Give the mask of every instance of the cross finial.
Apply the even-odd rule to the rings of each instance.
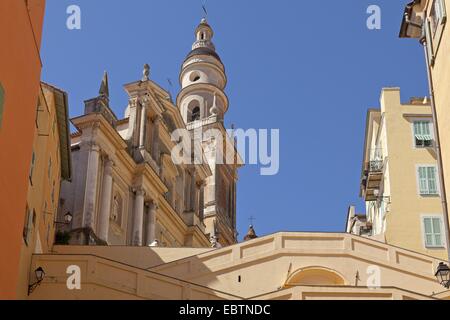
[[[204,12],[204,17],[202,18],[206,19],[208,17],[207,4],[207,0],[204,0],[202,6],[202,8]]]
[[[252,216],[250,216],[249,220],[252,227],[254,224],[253,222],[257,219]]]

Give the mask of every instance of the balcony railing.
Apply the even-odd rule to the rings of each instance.
[[[383,179],[383,172],[385,164],[382,154],[380,149],[374,149],[370,151],[371,159],[366,163],[365,168],[364,175],[361,182],[362,193],[366,201],[374,201],[377,199],[377,195],[380,189]]]
[[[384,161],[380,160],[374,160],[369,162],[369,173],[378,173],[383,171],[384,163]]]

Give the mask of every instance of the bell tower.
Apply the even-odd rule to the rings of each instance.
[[[201,143],[213,175],[207,179],[204,195],[204,220],[206,231],[210,236],[213,245],[228,246],[237,242],[236,221],[236,187],[238,166],[235,161],[221,161],[225,156],[218,156],[218,149],[226,150],[229,146],[234,151],[234,140],[227,133],[224,126],[224,118],[229,106],[228,98],[224,92],[227,82],[225,68],[212,40],[214,35],[213,30],[204,17],[195,31],[195,41],[181,68],[180,78],[181,90],[177,98],[177,105],[191,135],[194,140],[199,130],[203,133]],[[212,132],[219,133],[212,136],[207,134]]]
[[[208,119],[212,116],[216,117],[216,121],[223,121],[224,116],[228,108],[228,100],[224,92],[227,80],[225,72],[225,68],[219,56],[216,52],[212,39],[215,33],[204,18],[195,31],[196,39],[188,56],[183,64],[180,76],[180,80],[182,91],[178,97],[178,104],[181,113],[186,123],[188,124],[195,121]]]

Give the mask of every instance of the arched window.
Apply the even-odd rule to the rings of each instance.
[[[198,74],[200,73],[195,71],[191,73],[189,78],[191,82],[196,82],[200,80],[201,78],[200,74]]]
[[[111,220],[119,225],[121,225],[122,209],[122,199],[120,195],[118,194],[117,194],[114,196],[112,209],[111,214]]]
[[[196,106],[198,107],[194,107],[193,111],[192,109],[191,122],[192,122],[200,120],[200,107]]]

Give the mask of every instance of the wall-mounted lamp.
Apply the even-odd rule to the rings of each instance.
[[[45,276],[45,273],[42,267],[38,267],[35,271],[36,280],[37,281],[32,284],[28,286],[28,295],[29,295],[40,285],[43,280]]]
[[[448,289],[450,288],[450,269],[448,265],[442,262],[439,265],[435,275],[439,283],[443,286]]]
[[[71,223],[73,218],[72,214],[69,212],[67,212],[64,216],[64,222],[62,222],[54,221],[54,224],[67,225]]]

